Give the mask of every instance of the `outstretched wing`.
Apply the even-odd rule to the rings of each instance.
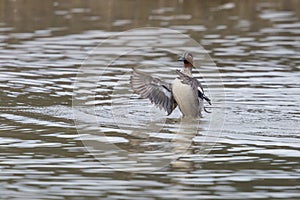
[[[140,95],[144,98],[147,98],[161,109],[163,108],[168,114],[168,115],[172,113],[172,111],[176,108],[177,104],[173,96],[172,92],[171,85],[157,78],[155,78],[147,74],[137,70],[133,68],[133,72],[131,77],[130,80],[131,86],[134,92]]]
[[[178,70],[176,70],[176,72],[179,76],[181,81],[182,81],[182,83],[191,85],[192,89],[198,93],[198,97],[205,100],[211,105],[211,100],[206,96],[205,96],[203,88],[201,84],[195,77],[191,77],[183,73]]]

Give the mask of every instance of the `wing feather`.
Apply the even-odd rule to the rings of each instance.
[[[151,76],[143,72],[137,70],[133,68],[133,72],[130,79],[131,86],[134,92],[138,94],[143,98],[147,98],[153,103],[161,109],[164,109],[168,114],[168,115],[172,113],[172,111],[176,108],[177,104],[173,96],[172,92],[171,85],[157,78]]]
[[[204,90],[200,82],[194,77],[189,76],[183,73],[178,70],[176,70],[177,74],[179,75],[180,79],[182,82],[182,83],[191,85],[191,86],[193,89],[198,95],[198,97],[205,100],[211,105],[211,100],[204,94]]]

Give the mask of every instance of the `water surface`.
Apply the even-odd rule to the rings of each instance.
[[[80,199],[84,198],[113,199],[239,199],[243,198],[258,199],[300,199],[300,157],[299,117],[300,89],[300,67],[299,58],[300,42],[299,1],[215,1],[211,2],[193,1],[147,1],[143,2],[125,1],[39,1],[5,1],[0,4],[0,36],[0,175],[0,199]],[[131,35],[107,43],[105,48],[95,48],[102,40],[122,31],[145,26],[172,29],[188,35],[204,47],[218,67],[218,71],[206,64],[196,70],[195,76],[204,81],[205,88],[213,98],[212,114],[205,114],[198,127],[196,135],[185,135],[185,142],[170,146],[172,140],[181,127],[180,113],[177,109],[169,118],[146,101],[139,99],[130,92],[126,93],[131,67],[143,65],[143,69],[168,81],[172,80],[180,63],[175,62],[180,51],[176,48],[183,41],[168,32],[157,33],[150,31],[138,36],[136,42],[129,45],[143,47],[127,56],[122,56]],[[156,157],[147,156],[147,163],[123,162],[134,169],[149,169],[139,173],[116,171],[100,163],[95,154],[103,158],[103,162],[118,165],[123,161],[117,151],[98,149],[87,151],[85,141],[103,142],[103,138],[95,137],[95,131],[105,133],[110,142],[137,155],[141,152],[153,150],[176,150],[181,146],[189,145],[188,149],[181,158],[155,171],[148,163]],[[95,105],[95,109],[86,108],[79,111],[83,119],[76,122],[89,131],[84,141],[75,126],[72,99],[78,73],[84,60],[90,76],[98,81],[95,90],[80,93],[86,105]],[[125,121],[120,128],[111,115],[111,103],[120,104],[124,98],[130,106],[135,129],[144,131],[130,133],[133,126]],[[225,112],[223,131],[210,132],[209,123],[213,115]],[[167,51],[144,48],[159,37],[161,43],[175,46]],[[119,122],[124,118],[125,106],[115,111]],[[108,68],[107,63],[114,57],[119,58]],[[156,123],[153,129],[147,127],[152,121]],[[225,105],[222,99],[225,93]],[[85,121],[93,118],[97,121]],[[141,118],[135,117],[138,112]],[[156,67],[157,62],[163,64]],[[167,156],[163,154],[151,156]]]

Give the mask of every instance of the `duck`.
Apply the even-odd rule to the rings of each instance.
[[[176,70],[177,77],[170,83],[164,81],[157,77],[152,76],[135,68],[132,68],[132,74],[130,78],[130,84],[133,92],[139,95],[143,98],[147,98],[154,104],[161,109],[165,110],[167,113],[169,116],[178,105],[183,117],[198,118],[202,117],[202,110],[209,113],[204,106],[204,100],[210,105],[212,105],[211,100],[205,95],[204,90],[201,84],[192,74],[192,70],[194,67],[194,61],[193,56],[191,52],[184,52],[182,56],[177,60],[183,63],[181,70]]]

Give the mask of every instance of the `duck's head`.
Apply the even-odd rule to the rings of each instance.
[[[190,52],[186,52],[177,60],[179,61],[183,61],[184,65],[184,67],[194,67],[193,64],[193,56]]]

